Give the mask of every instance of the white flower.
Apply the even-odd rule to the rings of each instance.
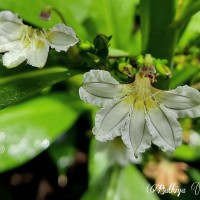
[[[182,131],[181,127],[177,119],[179,117],[196,117],[200,116],[200,93],[196,90],[188,86],[180,86],[173,90],[167,91],[162,91],[152,87],[150,78],[136,74],[135,81],[129,84],[121,84],[113,78],[111,76],[109,72],[101,70],[92,70],[84,74],[83,80],[83,84],[79,91],[81,99],[91,104],[102,107],[96,114],[95,125],[93,132],[96,138],[101,141],[110,140],[120,135],[123,141],[135,157],[151,146],[151,142],[160,147],[164,151],[173,152],[177,146],[181,145],[182,139],[181,135]]]
[[[190,130],[190,136],[189,141],[190,139],[189,143],[191,146],[196,147],[200,147],[200,134],[194,130],[192,130],[194,129]]]
[[[130,154],[130,152],[128,152],[126,147],[119,137],[116,137],[116,138],[110,141],[102,143],[103,142],[100,142],[96,143],[95,154],[97,157],[98,158],[100,154],[105,154],[106,156],[106,161],[104,156],[103,158],[105,160],[102,162],[106,162],[107,161],[110,166],[114,164],[116,164],[120,166],[126,166],[131,162],[136,164],[141,163],[142,159],[142,157],[139,157],[139,159],[137,159]]]
[[[30,65],[41,68],[45,65],[48,56],[49,46],[59,52],[61,51],[67,51],[70,47],[75,45],[79,41],[75,33],[72,28],[68,27],[61,23],[56,25],[50,30],[43,30],[35,29],[29,26],[23,24],[22,20],[17,17],[16,15],[9,11],[2,11],[0,14],[0,53],[5,53],[2,58],[3,60],[3,65],[9,68],[12,68],[17,66],[26,60]]]

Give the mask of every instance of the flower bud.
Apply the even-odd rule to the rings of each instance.
[[[133,66],[126,62],[121,62],[120,64],[119,62],[118,69],[122,74],[123,74],[127,76],[132,77],[136,74],[136,70],[137,69],[133,68]]]
[[[155,68],[156,66],[156,71],[162,76],[163,75],[164,76],[171,77],[171,71],[170,70],[166,65],[159,63],[160,64],[156,64]]]
[[[96,53],[98,56],[103,58],[107,56],[108,54],[108,50],[109,42],[112,36],[110,36],[108,37],[102,34],[98,34],[98,36],[97,34],[93,41],[95,49],[96,49]]]

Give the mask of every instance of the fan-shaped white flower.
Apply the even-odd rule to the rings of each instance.
[[[96,114],[95,125],[93,132],[96,138],[101,141],[110,140],[120,135],[123,141],[131,152],[136,156],[144,151],[151,146],[151,141],[163,150],[171,152],[175,150],[175,148],[181,145],[182,139],[181,135],[182,131],[181,127],[177,119],[179,117],[200,117],[200,93],[196,90],[188,86],[180,86],[173,90],[167,91],[163,91],[152,87],[151,82],[149,77],[142,76],[141,74],[136,74],[134,82],[127,84],[121,84],[111,76],[109,72],[101,70],[92,70],[84,74],[83,80],[83,84],[79,91],[81,99],[91,104],[102,107]]]
[[[56,25],[49,30],[44,30],[35,29],[29,26],[23,24],[22,20],[17,17],[16,15],[9,11],[2,11],[0,14],[0,53],[5,53],[2,58],[3,62],[3,65],[9,68],[15,67],[17,66],[26,60],[30,65],[41,68],[45,65],[48,56],[49,46],[59,52],[61,51],[67,51],[70,47],[75,45],[79,41],[73,29],[61,23]]]

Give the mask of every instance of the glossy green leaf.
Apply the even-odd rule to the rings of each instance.
[[[83,110],[82,103],[81,105],[80,101],[66,94],[51,94],[51,95],[39,97],[14,106],[12,106],[0,111],[0,172],[2,172],[20,165],[34,157],[49,146],[53,140],[69,129],[74,124],[76,120]]]
[[[152,193],[147,190],[147,188],[149,184],[138,170],[137,168],[132,165],[129,165],[128,167],[122,168],[116,166],[107,170],[107,171],[102,177],[100,180],[96,181],[96,184],[94,183],[85,194],[82,199],[83,200],[92,200],[90,199],[100,200],[104,199],[105,200],[111,200],[115,199],[126,200],[130,199],[133,200],[144,199],[153,200],[157,200],[159,199],[156,195],[155,193]]]
[[[4,108],[7,106],[20,101],[21,100],[29,96],[34,93],[39,91],[44,88],[54,84],[60,81],[65,80],[69,77],[69,75],[66,68],[56,67],[52,68],[48,68],[40,70],[33,70],[16,74],[12,74],[9,76],[4,76],[0,77],[0,109]],[[9,70],[7,70],[7,74],[9,74]]]

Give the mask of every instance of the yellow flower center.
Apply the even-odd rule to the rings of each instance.
[[[124,94],[125,96],[124,103],[129,105],[132,104],[133,104],[135,109],[139,109],[148,110],[152,108],[157,106],[157,102],[155,101],[153,96],[154,96],[155,93],[159,92],[159,90],[151,86],[151,83],[148,77],[142,77],[138,74],[137,74],[133,83],[124,85]]]
[[[45,44],[44,40],[45,38],[46,32],[45,32],[41,30],[35,29],[31,27],[27,26],[25,26],[24,34],[23,34],[22,38],[22,42],[23,42],[25,47],[27,47],[32,43],[34,43],[36,47],[36,48],[40,48],[44,46]]]

